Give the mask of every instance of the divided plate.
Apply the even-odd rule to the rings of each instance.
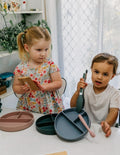
[[[43,116],[42,116],[36,120],[36,129],[41,133],[49,135],[55,135],[56,133],[55,134],[54,123],[55,118],[57,115],[57,113],[53,113],[55,114],[47,114]]]
[[[17,111],[16,112],[12,112],[4,115],[1,117],[0,118],[0,130],[13,132],[14,131],[19,131],[25,129],[29,127],[33,124],[34,120],[34,118],[33,114],[29,112]]]
[[[64,110],[57,115],[55,119],[54,127],[57,135],[61,138],[68,141],[75,141],[81,139],[86,135],[88,131],[82,123],[79,118],[78,116],[80,113],[85,120],[88,126],[90,127],[91,123],[89,118],[87,114],[84,110],[82,110],[78,113],[76,108],[72,108]]]

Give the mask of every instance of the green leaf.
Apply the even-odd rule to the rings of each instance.
[[[15,26],[14,25],[12,21],[13,20],[8,21],[10,22],[11,26]]]
[[[51,35],[51,30],[50,29],[47,25],[46,28],[49,32]]]

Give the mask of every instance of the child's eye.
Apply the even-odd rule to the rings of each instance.
[[[48,47],[47,49],[44,50],[47,51],[48,51]]]
[[[94,72],[97,74],[100,72],[96,70]]]
[[[102,75],[107,76],[108,76],[108,73],[105,73]]]
[[[37,49],[37,51],[41,51],[41,49]]]

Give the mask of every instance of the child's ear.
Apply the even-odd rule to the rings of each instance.
[[[24,44],[24,49],[28,52],[29,52],[29,48],[27,44]]]
[[[113,74],[111,78],[112,80],[114,78],[115,74]]]

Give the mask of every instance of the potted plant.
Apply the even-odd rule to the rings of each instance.
[[[26,23],[26,16],[27,15],[23,14],[23,20],[16,24],[14,24],[12,20],[9,21],[10,25],[11,26],[8,26],[6,21],[6,17],[8,13],[7,13],[6,9],[3,8],[1,4],[0,5],[0,14],[3,18],[5,26],[6,27],[3,27],[0,31],[0,46],[1,46],[3,51],[5,50],[6,52],[6,50],[10,52],[11,53],[12,51],[17,49],[17,35],[21,32],[22,32],[26,29],[32,26],[39,26],[49,29],[47,30],[51,33],[50,29],[46,21],[42,19],[41,22],[39,19],[37,23],[33,23],[31,22],[27,23],[27,26]],[[15,17],[16,19],[16,16],[13,11],[14,18]]]

